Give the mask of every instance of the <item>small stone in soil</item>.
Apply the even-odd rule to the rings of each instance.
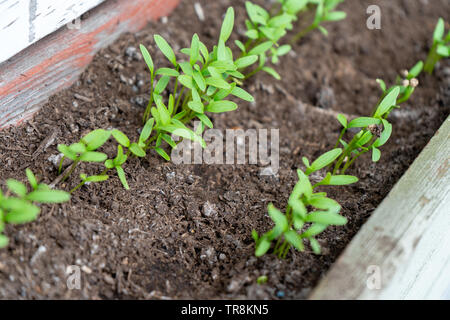
[[[140,54],[139,54],[137,49],[135,47],[129,46],[125,51],[125,56],[126,56],[134,60],[139,61],[141,58]]]
[[[217,214],[217,212],[215,208],[215,205],[210,203],[208,201],[204,203],[202,210],[203,214],[207,217]]]
[[[323,86],[317,96],[317,104],[319,108],[326,109],[331,109],[335,106],[336,100],[335,95],[333,89],[327,86]]]

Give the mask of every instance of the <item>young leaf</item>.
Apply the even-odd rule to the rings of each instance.
[[[4,248],[5,247],[9,244],[9,240],[5,235],[1,234],[0,235],[0,248]]]
[[[374,116],[376,118],[382,117],[383,115],[391,109],[391,107],[396,105],[396,102],[398,97],[400,93],[400,87],[396,86],[392,91],[388,93],[384,99],[382,100],[377,109]]]
[[[63,144],[58,144],[57,149],[67,158],[73,161],[75,161],[77,158],[77,154],[72,151],[71,151],[69,147]]]
[[[130,146],[129,150],[135,155],[138,157],[145,157],[146,155],[145,151],[137,144],[136,143],[132,143]]]
[[[151,73],[153,75],[154,70],[154,66],[153,61],[150,54],[144,45],[140,44],[140,48],[142,55],[144,59],[144,60],[148,66]]]
[[[140,135],[140,140],[144,142],[147,141],[151,134],[153,127],[154,123],[154,119],[152,118],[148,120],[144,126]]]
[[[116,129],[115,128],[112,132],[113,137],[114,137],[117,142],[125,147],[129,147],[130,145],[130,141],[128,137],[122,132]]]
[[[170,68],[161,68],[156,71],[156,75],[160,75],[172,77],[177,77],[179,76],[179,72],[174,69]]]
[[[162,149],[158,147],[156,148],[155,149],[155,150],[159,155],[165,159],[165,160],[170,161],[170,156]]]
[[[342,114],[339,114],[337,117],[337,119],[344,128],[347,128],[348,122],[347,118]]]
[[[32,171],[28,168],[26,170],[26,174],[29,182],[34,191],[35,190],[38,188],[38,183],[36,178]]]
[[[258,56],[256,55],[249,55],[251,56],[246,56],[238,59],[235,61],[235,65],[238,69],[242,69],[247,67],[253,64],[258,60]]]
[[[35,190],[26,196],[26,200],[42,203],[62,203],[66,202],[70,200],[70,194],[64,191],[58,190]]]
[[[171,47],[164,38],[159,35],[154,35],[154,39],[158,47],[161,51],[171,63],[175,66],[177,65],[176,57]]]
[[[268,50],[273,46],[273,43],[271,41],[267,41],[257,46],[251,50],[250,50],[248,54],[249,56],[254,55],[259,55],[264,53]]]
[[[306,174],[308,175],[325,167],[334,162],[342,153],[342,149],[338,148],[336,148],[324,154],[314,161],[308,169],[307,168]]]
[[[105,181],[109,179],[109,176],[107,175],[96,175],[94,176],[90,176],[85,179],[82,180],[85,180],[87,182],[101,182]]]
[[[262,70],[266,72],[275,78],[275,79],[280,80],[281,80],[281,77],[273,68],[269,67],[263,67]]]
[[[239,87],[234,87],[231,92],[231,94],[245,101],[253,102],[254,100],[253,96],[243,89]]]
[[[7,186],[9,190],[10,190],[18,196],[21,197],[25,197],[27,193],[27,189],[25,185],[22,183],[14,179],[8,179],[7,182]]]
[[[98,129],[89,133],[81,139],[81,143],[82,141],[86,146],[88,151],[93,151],[99,148],[100,147],[110,138],[111,132],[103,129]]]
[[[298,250],[300,251],[304,251],[304,247],[302,239],[294,230],[290,230],[284,233],[284,235],[285,239]]]
[[[268,211],[269,215],[274,222],[279,231],[284,232],[288,227],[288,221],[285,215],[281,213],[278,209],[275,208],[273,204],[269,204],[268,209]]]
[[[438,22],[434,31],[433,36],[434,41],[438,41],[442,40],[442,39],[444,35],[445,29],[445,24],[443,19],[441,18],[439,18]]]
[[[234,9],[231,7],[229,7],[225,16],[221,29],[220,35],[220,39],[224,42],[226,42],[229,38],[232,32],[234,25]]]
[[[226,112],[233,111],[237,109],[237,104],[231,101],[228,101],[225,100],[221,101],[213,101],[206,107],[206,111],[214,113],[221,113]]]
[[[364,128],[370,125],[372,125],[377,124],[375,125],[381,124],[381,120],[376,118],[365,117],[361,117],[353,120],[348,124],[348,128]]]
[[[312,249],[315,254],[319,255],[321,252],[321,248],[319,243],[316,239],[311,237],[310,239],[309,237],[310,244]]]
[[[262,237],[258,243],[256,245],[255,251],[255,255],[256,257],[260,257],[267,253],[267,252],[270,248],[271,244],[270,240],[265,237]]]
[[[108,158],[106,154],[100,152],[88,151],[90,152],[83,153],[80,157],[80,161],[87,162],[104,162]]]
[[[312,222],[325,225],[334,225],[338,226],[347,224],[347,218],[343,217],[338,214],[331,212],[317,211],[310,214],[306,217],[306,221],[308,222]]]
[[[372,152],[372,161],[374,162],[378,162],[380,160],[381,156],[381,151],[375,147],[373,147]]]
[[[348,175],[334,175],[336,176],[332,176],[327,184],[327,185],[340,186],[352,184],[358,182],[359,180],[357,177]]]
[[[128,190],[130,189],[125,176],[125,173],[122,167],[120,166],[116,166],[116,170],[119,178],[122,184],[126,190]]]

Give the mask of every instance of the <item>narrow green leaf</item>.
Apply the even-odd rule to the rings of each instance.
[[[179,76],[179,72],[177,70],[170,68],[161,68],[156,71],[156,75],[160,75],[172,77],[177,77]]]
[[[369,126],[370,125],[374,125],[374,124],[378,125],[381,124],[381,120],[376,118],[366,117],[361,117],[353,120],[348,124],[348,128],[364,128]]]
[[[175,66],[177,65],[176,58],[176,57],[171,47],[164,38],[159,35],[154,35],[154,39],[158,47],[161,51],[171,63]]]
[[[26,170],[26,174],[29,182],[31,186],[34,190],[38,188],[38,183],[36,178],[32,171],[28,168]]]
[[[267,252],[270,248],[271,244],[270,240],[264,237],[263,236],[257,244],[255,250],[255,255],[256,257],[260,257],[267,253]]]
[[[254,55],[259,55],[264,53],[268,50],[273,46],[273,43],[271,41],[267,41],[257,46],[251,50],[250,50],[248,54],[249,56]]]
[[[258,55],[249,55],[251,56],[246,56],[238,59],[234,62],[236,67],[239,69],[242,69],[247,67],[255,63],[258,59]]]
[[[35,190],[26,196],[26,200],[42,203],[62,203],[66,202],[70,200],[70,194],[64,191],[58,190]]]
[[[372,150],[372,161],[374,162],[378,162],[380,160],[381,156],[381,151],[375,147]]]
[[[106,154],[99,152],[90,151],[85,153],[80,156],[80,161],[87,162],[102,162],[106,161],[108,157],[107,156]]]
[[[4,248],[4,247],[8,246],[9,242],[9,241],[8,237],[4,236],[6,235],[0,234],[0,248]]]
[[[391,107],[396,105],[396,102],[398,97],[400,93],[400,87],[396,86],[391,92],[389,92],[379,105],[374,116],[375,118],[380,117],[381,117],[387,112],[391,109]]]
[[[8,189],[20,197],[25,197],[27,193],[27,189],[25,185],[22,183],[14,179],[8,179],[7,181],[7,185]]]
[[[147,66],[148,66],[151,73],[152,75],[154,71],[154,66],[153,61],[150,54],[144,45],[140,44],[140,49],[145,62],[146,62]]]
[[[220,39],[224,42],[226,42],[229,38],[232,32],[234,25],[234,9],[231,7],[229,7],[225,16],[221,29],[220,35]]]
[[[98,129],[89,133],[81,139],[81,143],[82,142],[87,146],[87,150],[89,151],[93,151],[97,149],[103,145],[110,137],[111,136],[111,132],[103,129]]]
[[[146,155],[145,151],[137,144],[136,143],[132,143],[130,146],[129,150],[135,155],[138,157],[145,157]]]
[[[342,149],[338,148],[336,148],[322,155],[312,163],[310,167],[307,169],[306,174],[308,175],[313,172],[317,171],[329,165],[335,161],[342,153]]]
[[[156,148],[155,149],[155,150],[159,155],[165,159],[165,160],[170,161],[170,156],[162,149],[158,147]]]
[[[117,165],[116,169],[118,176],[122,184],[126,190],[129,190],[130,188],[127,182],[126,178],[125,173],[122,167],[118,166]]]
[[[116,129],[115,128],[112,132],[113,137],[115,138],[117,142],[125,147],[129,147],[130,145],[130,141],[128,137],[122,132]]]
[[[206,111],[214,113],[221,113],[226,112],[233,111],[237,109],[237,104],[231,101],[221,100],[223,101],[213,101],[206,107]]]
[[[300,251],[304,251],[304,247],[302,239],[294,230],[290,230],[284,233],[284,235],[285,239],[298,250]]]

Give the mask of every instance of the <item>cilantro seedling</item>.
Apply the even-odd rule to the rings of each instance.
[[[343,153],[336,161],[334,165],[333,174],[339,173],[344,174],[349,167],[362,155],[371,151],[373,162],[378,162],[381,157],[380,147],[386,144],[392,133],[392,124],[387,120],[390,113],[396,108],[400,108],[400,104],[409,100],[412,94],[419,83],[417,79],[423,68],[423,62],[419,61],[411,70],[403,72],[402,77],[398,76],[396,85],[387,88],[386,83],[380,79],[377,80],[383,92],[382,97],[376,107],[371,117],[361,117],[348,121],[344,115],[339,115],[338,120],[343,127],[335,147],[342,145],[344,149]],[[344,136],[351,128],[362,128],[359,132],[353,136],[352,140],[348,142],[344,141]]]
[[[346,18],[346,13],[342,11],[337,11],[335,10],[338,5],[345,0],[309,0],[308,3],[310,5],[315,6],[316,10],[314,19],[312,23],[306,28],[302,30],[295,35],[291,41],[291,43],[297,42],[306,35],[310,32],[317,29],[325,35],[327,36],[328,32],[326,28],[322,25],[325,22],[335,22],[340,21]],[[295,0],[286,0],[285,2],[290,3],[288,2],[301,3],[305,2],[307,1]]]
[[[256,56],[235,60],[231,50],[226,44],[232,32],[234,25],[234,10],[230,7],[227,11],[221,29],[218,43],[210,52],[196,33],[192,38],[190,47],[181,50],[181,54],[185,55],[186,60],[179,60],[168,42],[159,35],[155,35],[154,39],[157,46],[170,63],[170,67],[155,68],[151,55],[144,45],[139,46],[150,72],[151,84],[156,80],[156,85],[150,87],[150,100],[144,114],[144,122],[153,121],[155,134],[150,141],[156,143],[150,146],[147,142],[145,147],[154,149],[161,156],[169,162],[170,158],[161,146],[164,141],[172,148],[176,148],[176,144],[170,135],[174,135],[200,143],[203,147],[207,147],[200,135],[207,126],[212,129],[213,125],[207,114],[228,112],[237,109],[237,104],[225,98],[231,95],[247,101],[253,101],[253,97],[241,87],[241,80],[246,77],[238,70],[255,61]],[[201,125],[198,131],[194,132],[186,126],[194,119],[201,120]],[[166,102],[162,93],[166,90],[170,92]],[[173,84],[173,89],[168,88],[172,80]]]
[[[443,19],[439,18],[438,22],[434,31],[433,38],[433,44],[430,51],[425,64],[424,70],[430,74],[432,74],[434,70],[435,66],[441,59],[450,57],[450,30],[444,38],[445,32],[445,23]]]
[[[347,224],[347,219],[339,214],[341,207],[335,200],[327,197],[326,193],[320,192],[315,192],[317,187],[324,186],[340,186],[352,184],[357,182],[358,178],[347,175],[336,175],[328,172],[323,180],[312,186],[309,176],[333,163],[342,153],[343,149],[337,148],[324,154],[310,164],[309,159],[303,158],[303,161],[306,167],[306,171],[297,170],[299,181],[295,186],[290,196],[284,214],[273,205],[269,203],[268,210],[269,215],[275,224],[274,228],[260,236],[255,230],[251,233],[256,244],[255,251],[255,255],[259,257],[267,253],[271,247],[273,242],[276,242],[272,252],[280,258],[285,258],[292,246],[300,251],[304,251],[304,240],[308,240],[314,253],[319,254],[321,249],[316,236],[322,232],[329,226],[334,225],[339,226]]]
[[[12,179],[7,180],[7,185],[8,191],[5,195],[0,188],[0,248],[8,246],[9,241],[8,237],[3,234],[6,224],[23,224],[34,221],[40,213],[40,208],[33,203],[61,203],[69,201],[70,197],[69,193],[59,190],[51,190],[48,185],[38,182],[35,176],[30,169],[26,169],[26,174],[32,191],[29,191],[26,185],[19,181]]]

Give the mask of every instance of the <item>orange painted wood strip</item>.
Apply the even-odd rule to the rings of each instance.
[[[167,15],[176,7],[180,0],[109,0],[90,11],[88,19],[82,20],[80,29],[69,29],[64,27],[36,43],[0,65],[0,129],[12,125],[16,125],[31,117],[51,95],[71,85],[85,68],[92,60],[97,51],[113,42],[124,32],[135,32],[143,28],[149,21]]]

